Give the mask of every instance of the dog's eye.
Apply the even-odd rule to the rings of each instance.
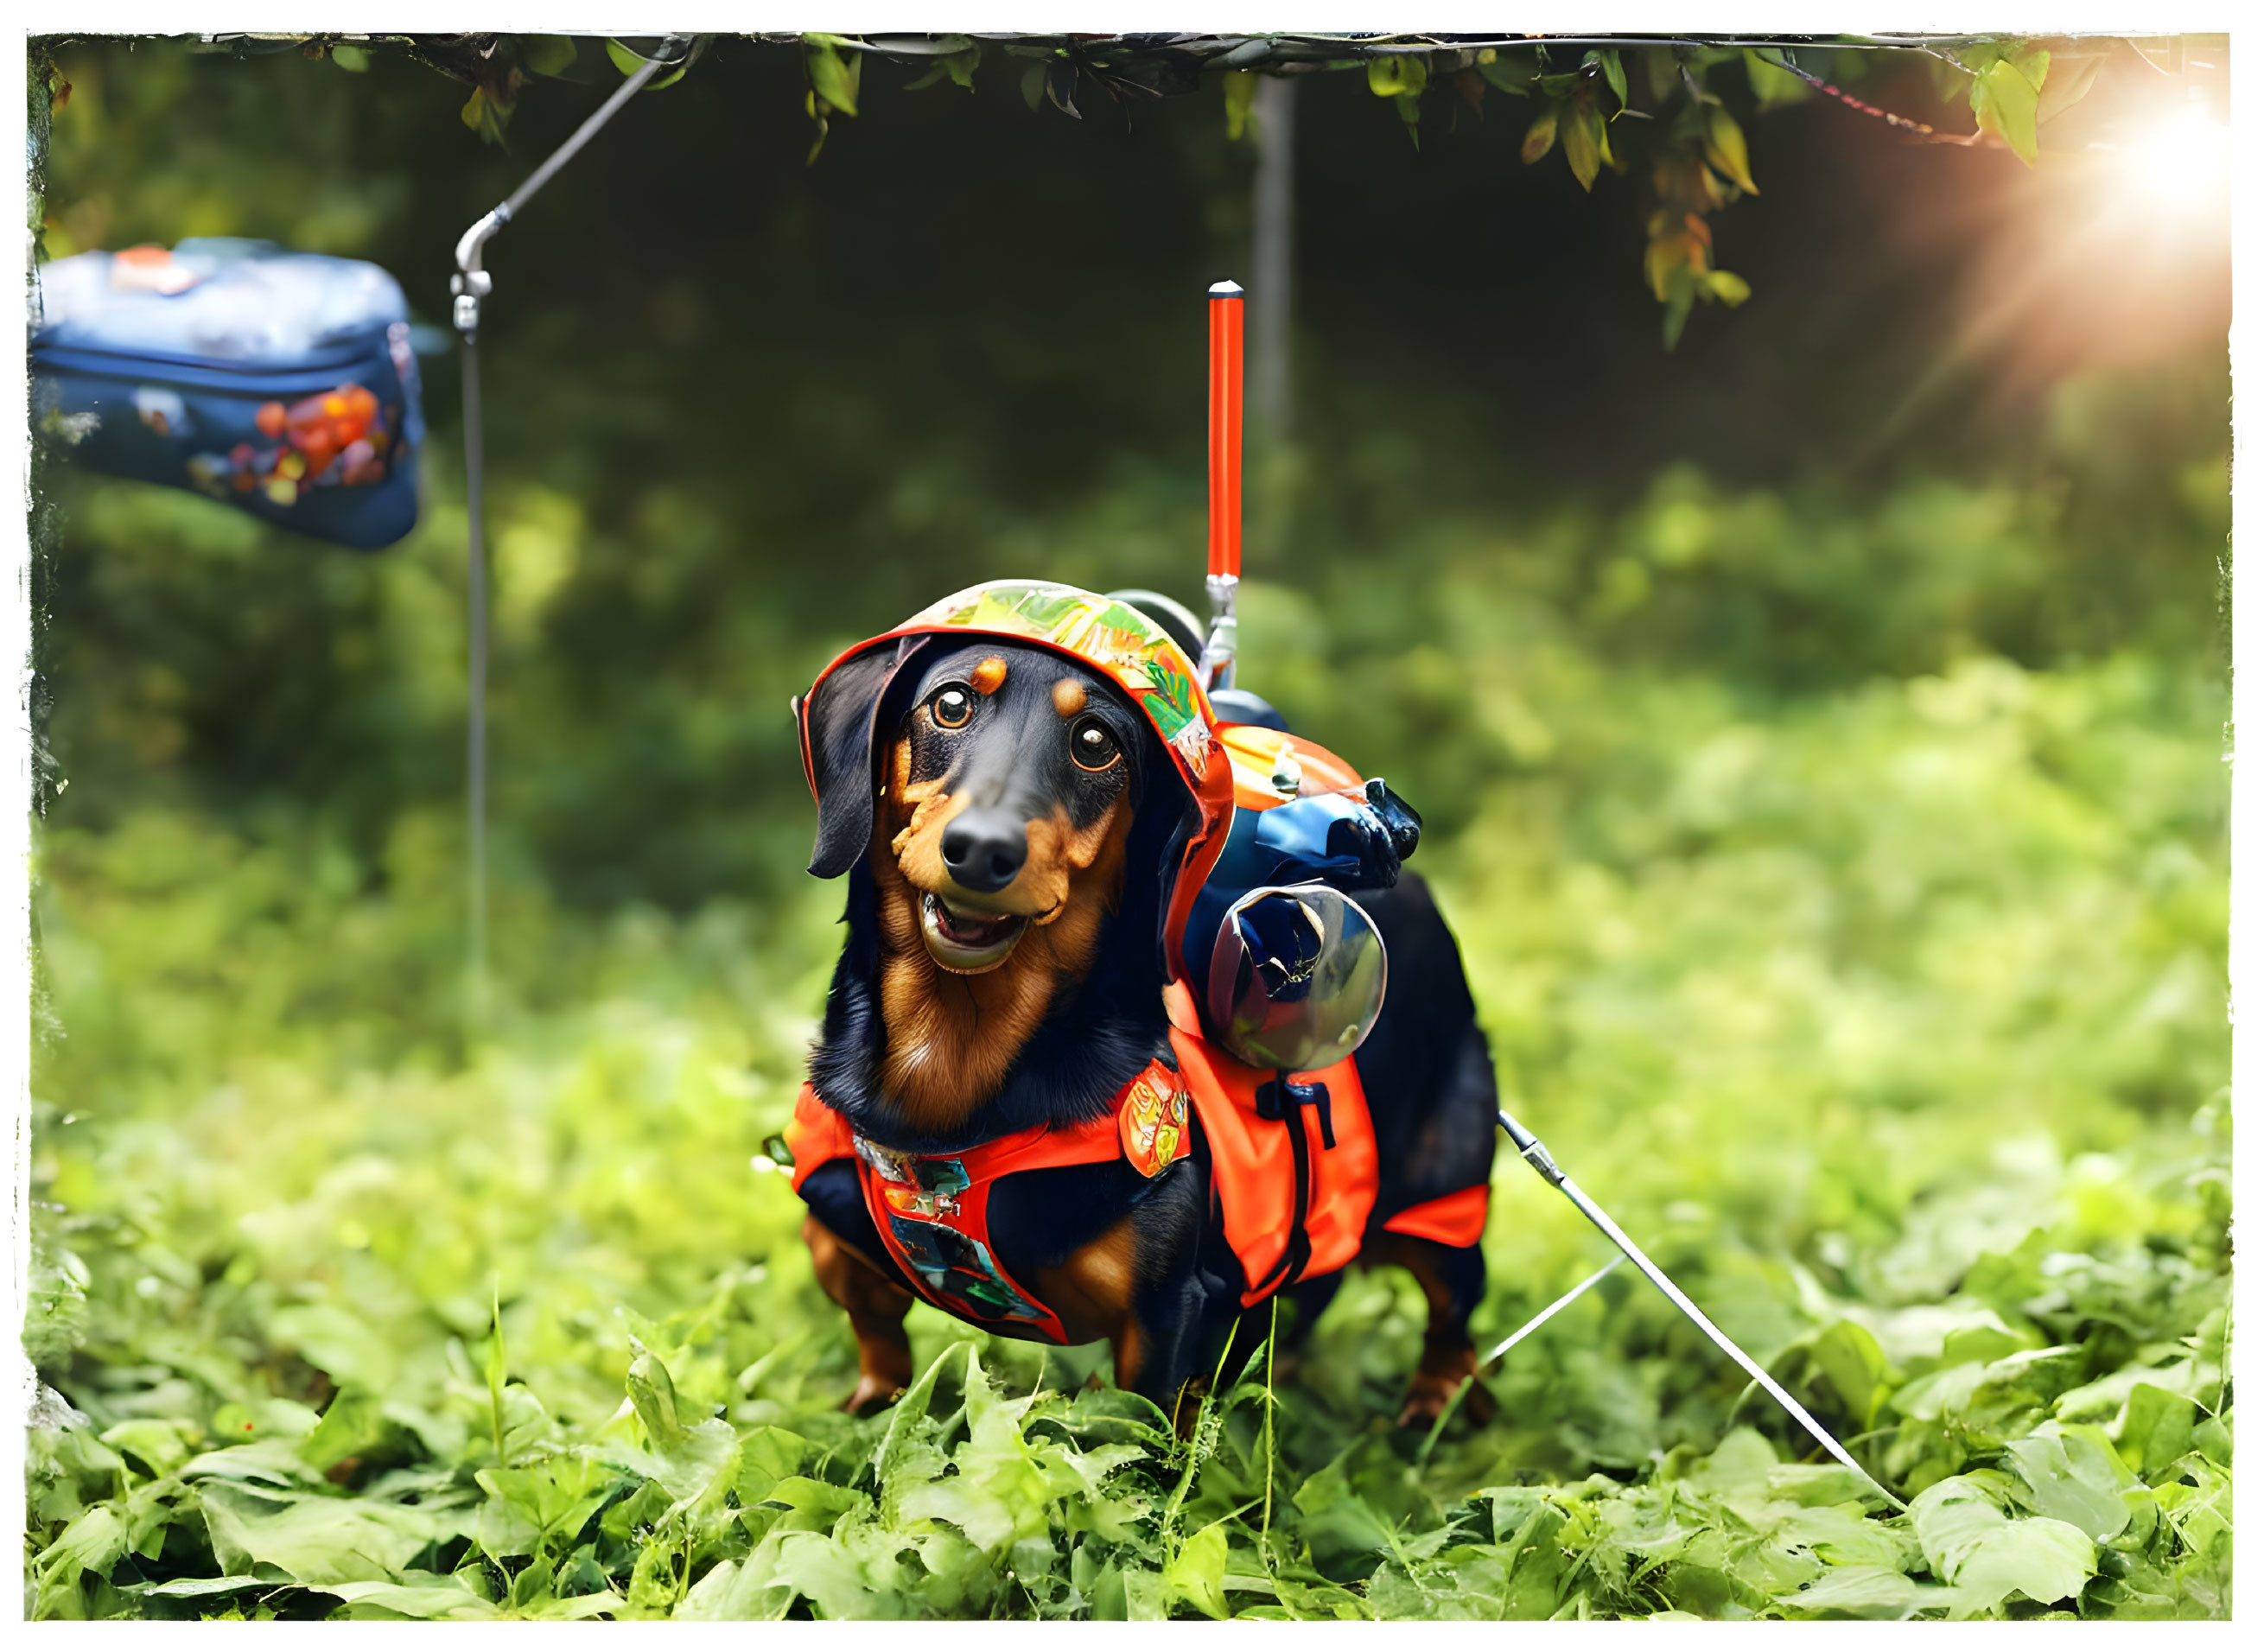
[[[1080,768],[1097,772],[1107,770],[1116,763],[1121,754],[1117,741],[1103,723],[1095,719],[1080,719],[1071,728],[1070,742],[1073,759]]]
[[[930,714],[939,726],[947,728],[961,728],[971,720],[972,696],[962,687],[948,686],[937,692],[929,702]]]

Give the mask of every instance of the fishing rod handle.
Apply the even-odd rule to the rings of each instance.
[[[1233,281],[1220,281],[1208,288],[1208,574],[1212,576],[1239,576],[1241,555],[1242,435],[1244,389],[1244,290]]]

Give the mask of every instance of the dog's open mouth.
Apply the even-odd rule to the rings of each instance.
[[[993,914],[958,908],[936,894],[925,893],[920,901],[923,939],[932,959],[945,969],[959,974],[980,974],[1003,963],[1017,944],[1030,920],[1023,915]]]

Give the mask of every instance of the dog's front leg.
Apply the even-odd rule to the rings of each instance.
[[[806,1217],[802,1233],[811,1252],[816,1277],[828,1296],[846,1311],[858,1344],[860,1378],[842,1408],[854,1416],[895,1401],[911,1383],[912,1373],[909,1338],[903,1322],[913,1301],[912,1295],[891,1281],[813,1216]]]
[[[1482,1425],[1496,1414],[1498,1404],[1483,1382],[1477,1380],[1477,1357],[1468,1328],[1469,1319],[1484,1291],[1484,1261],[1476,1246],[1455,1248],[1430,1239],[1385,1232],[1367,1243],[1359,1258],[1364,1265],[1396,1264],[1411,1274],[1425,1296],[1428,1315],[1419,1368],[1411,1380],[1397,1422],[1402,1428],[1435,1423],[1466,1380],[1471,1386],[1463,1408],[1470,1421]]]

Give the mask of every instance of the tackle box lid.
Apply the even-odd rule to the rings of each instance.
[[[358,260],[288,251],[272,243],[223,237],[186,238],[172,249],[146,248],[83,253],[48,263],[37,272],[40,322],[33,340],[35,351],[57,347],[174,363],[291,369],[311,366],[366,345],[373,335],[408,318],[406,302],[395,280],[379,266]]]

